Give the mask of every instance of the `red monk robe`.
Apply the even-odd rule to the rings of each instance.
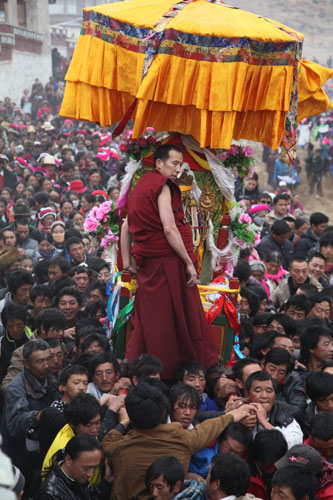
[[[142,353],[151,353],[163,362],[163,378],[170,379],[174,377],[176,368],[182,361],[197,360],[207,368],[214,366],[219,360],[212,342],[197,287],[187,288],[187,277],[185,264],[169,244],[164,233],[157,201],[163,187],[167,183],[171,192],[171,203],[176,225],[180,233],[186,249],[195,266],[196,259],[193,249],[191,228],[184,221],[184,214],[182,206],[180,189],[174,182],[154,169],[142,177],[129,197],[128,208],[128,226],[135,242],[131,252],[138,267],[138,289],[135,300],[132,318],[133,330],[127,348],[127,356],[130,362]]]

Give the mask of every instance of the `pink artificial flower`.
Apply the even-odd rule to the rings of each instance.
[[[250,225],[246,227],[246,229],[248,232],[252,231],[252,227]]]
[[[128,146],[126,144],[122,143],[119,145],[119,150],[122,152],[127,152],[128,148]]]
[[[98,208],[97,206],[94,206],[90,211],[88,214],[88,217],[93,218],[97,217],[96,216],[96,212]]]
[[[105,218],[105,214],[103,210],[99,209],[101,208],[99,207],[98,206],[95,214],[96,219],[99,221],[107,222],[103,219]]]
[[[254,165],[250,165],[249,167],[249,171],[252,173],[253,173],[255,169]]]
[[[225,161],[227,157],[227,154],[225,153],[221,154],[220,153],[219,158],[223,161]]]
[[[252,223],[252,219],[251,218],[248,214],[244,213],[240,214],[238,221],[241,225],[243,223],[250,224]]]
[[[140,138],[139,140],[139,144],[141,147],[145,147],[146,145],[146,140],[144,138]]]
[[[252,157],[253,155],[253,150],[250,146],[246,146],[243,150],[246,157]]]
[[[99,207],[100,211],[101,209],[105,215],[108,215],[111,210],[112,202],[113,201],[106,201],[102,203],[101,204]]]
[[[84,226],[85,230],[86,230],[89,232],[96,232],[99,226],[99,222],[94,218],[89,218],[89,217],[85,219]]]
[[[233,155],[238,155],[239,153],[239,148],[236,144],[232,144],[230,148],[229,153]]]

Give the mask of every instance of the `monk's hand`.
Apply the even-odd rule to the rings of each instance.
[[[194,266],[192,262],[191,262],[186,265],[186,273],[188,278],[187,285],[188,287],[192,287],[196,285],[197,281],[197,273]]]
[[[123,269],[125,271],[126,271],[130,272],[132,276],[137,277],[137,273],[138,271],[136,267],[132,265],[130,265]]]

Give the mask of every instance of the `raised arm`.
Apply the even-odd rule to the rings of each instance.
[[[191,287],[195,286],[197,278],[197,274],[191,259],[186,249],[180,234],[176,225],[172,209],[170,188],[165,184],[158,198],[158,204],[159,214],[163,227],[164,233],[169,244],[181,259],[183,260],[186,267],[186,271],[188,278],[187,286]]]

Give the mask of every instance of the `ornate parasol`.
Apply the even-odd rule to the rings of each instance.
[[[332,106],[321,86],[333,75],[333,71],[311,62],[301,60],[303,35],[277,22],[224,4],[218,0],[185,0],[175,3],[175,0],[132,0],[84,9],[81,33],[66,79],[66,89],[60,115],[77,119],[98,122],[103,126],[112,125],[122,120],[122,126],[130,119],[134,120],[133,138],[142,135],[148,125],[159,131],[169,130],[191,135],[204,147],[229,149],[232,139],[243,138],[262,142],[275,149],[279,146],[285,134],[287,150],[293,141],[296,124],[306,116],[323,112]]]

